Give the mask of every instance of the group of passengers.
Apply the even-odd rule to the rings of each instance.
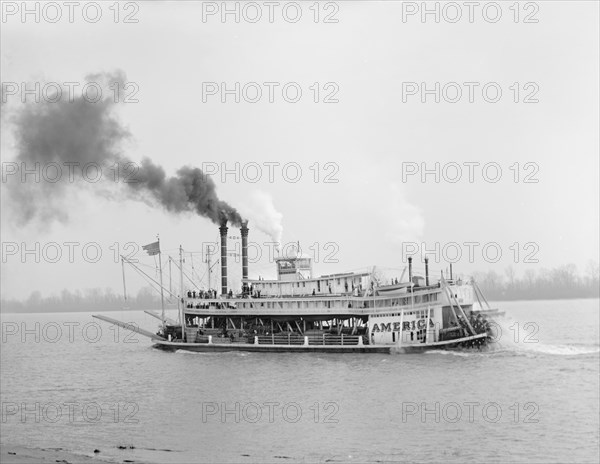
[[[193,291],[188,290],[187,295],[188,298],[192,298],[197,299],[195,298],[204,299],[216,299],[217,297],[217,291],[212,289],[208,289],[210,290],[199,290],[198,292],[195,290],[191,290]]]
[[[195,308],[196,309],[224,309],[228,308],[231,309],[235,309],[235,306],[232,305],[225,302],[210,302],[208,303],[187,303],[186,307],[191,309]]]

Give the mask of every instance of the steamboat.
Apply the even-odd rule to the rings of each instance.
[[[499,312],[492,309],[474,280],[454,279],[451,268],[449,275],[443,273],[435,280],[430,276],[427,257],[424,276],[413,273],[412,258],[408,258],[408,276],[381,284],[375,274],[375,268],[368,272],[349,272],[313,277],[311,257],[299,253],[275,258],[277,276],[276,280],[250,279],[248,273],[248,225],[245,221],[240,228],[242,260],[241,291],[235,292],[228,288],[227,222],[222,222],[219,229],[220,240],[221,291],[195,289],[185,290],[181,281],[181,294],[177,295],[179,308],[179,322],[152,311],[146,311],[162,322],[158,333],[153,333],[101,315],[93,316],[151,337],[155,348],[168,351],[219,352],[228,351],[273,352],[384,353],[422,351],[432,349],[482,349],[493,336],[489,318]],[[158,242],[147,247],[158,251],[160,262],[160,247]]]

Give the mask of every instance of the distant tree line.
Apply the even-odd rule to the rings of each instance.
[[[521,300],[583,298],[600,298],[599,268],[597,263],[590,262],[583,276],[579,274],[575,265],[571,264],[548,270],[544,269],[537,272],[531,269],[525,271],[522,277],[518,277],[512,266],[507,267],[502,275],[494,271],[474,273],[474,277],[488,300]],[[110,288],[103,289],[97,288],[71,292],[66,289],[58,296],[43,297],[39,291],[33,291],[26,300],[1,300],[1,308],[2,312],[56,312],[130,310],[161,309],[160,295],[150,287],[142,287],[135,296],[129,295],[126,301],[121,294],[117,294]],[[176,301],[165,300],[165,308],[176,308]]]
[[[98,288],[87,289],[82,292],[78,290],[71,292],[65,288],[59,296],[53,296],[43,297],[39,291],[33,291],[26,300],[1,300],[1,308],[3,312],[58,312],[91,311],[131,310],[160,309],[161,305],[160,295],[150,287],[142,287],[135,296],[129,295],[125,301],[123,294],[115,294],[111,288],[102,289]],[[165,298],[165,308],[176,306],[176,300],[169,304]]]
[[[517,276],[512,265],[505,269],[504,274],[500,274],[494,271],[474,273],[474,278],[488,300],[523,300],[546,299],[589,298],[598,298],[600,294],[599,269],[598,264],[590,261],[584,274],[580,274],[574,264],[570,264],[551,269],[542,269],[538,271],[531,269],[526,270],[521,277]]]

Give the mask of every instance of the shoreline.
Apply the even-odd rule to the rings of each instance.
[[[97,464],[112,463],[116,462],[107,458],[103,457],[101,452],[95,457],[73,453],[63,448],[29,448],[22,446],[13,445],[2,443],[0,445],[0,461],[4,464],[43,464],[52,463],[89,464],[93,463]]]

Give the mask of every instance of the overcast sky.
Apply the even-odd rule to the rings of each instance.
[[[125,94],[139,102],[121,102],[112,111],[132,136],[121,149],[134,161],[149,157],[172,174],[183,165],[241,168],[241,178],[213,176],[220,197],[249,214],[251,241],[264,242],[270,238],[253,227],[252,216],[261,214],[256,198],[269,198],[283,218],[283,243],[299,241],[305,250],[318,241],[317,274],[376,266],[403,269],[403,242],[425,243],[429,249],[457,242],[464,258],[453,266],[460,272],[495,269],[500,274],[511,263],[518,272],[575,263],[580,271],[599,256],[598,2],[539,1],[527,9],[521,4],[517,23],[510,2],[501,2],[502,17],[492,24],[493,10],[475,10],[472,23],[462,2],[462,19],[452,23],[456,10],[442,10],[439,24],[433,16],[407,15],[414,4],[390,1],[321,3],[316,24],[311,2],[301,2],[302,18],[292,24],[294,9],[275,9],[272,24],[262,1],[262,19],[252,24],[256,11],[246,9],[238,24],[230,14],[223,23],[219,14],[203,17],[203,2],[167,2],[135,2],[138,8],[122,6],[117,24],[108,3],[102,5],[102,19],[92,24],[77,9],[70,24],[66,6],[59,22],[49,23],[55,12],[48,9],[37,24],[32,16],[4,15],[1,26],[1,78],[5,91],[7,83],[85,82],[85,75],[122,70],[132,85]],[[120,264],[115,263],[113,243],[150,243],[159,232],[165,252],[175,253],[180,243],[186,251],[200,251],[203,243],[218,238],[217,227],[194,213],[177,215],[121,195],[118,185],[90,184],[84,189],[73,186],[58,200],[69,217],[68,222],[33,220],[22,226],[13,220],[15,204],[2,181],[2,296],[21,298],[38,288],[43,294],[95,287],[121,288]],[[35,262],[35,255],[5,254],[8,241],[20,244],[80,242],[71,264],[65,248],[59,263]],[[21,95],[3,95],[1,161],[9,162],[18,156],[11,117],[21,111]],[[264,95],[255,103],[205,94],[209,83],[260,83]],[[101,261],[93,263],[81,256],[82,246],[96,241],[104,252]],[[484,244],[498,243],[503,255],[497,264],[481,255]],[[407,175],[410,169],[433,168],[440,162],[441,179],[437,184],[433,175]],[[273,268],[264,261],[251,269],[251,277],[273,275]],[[299,86],[303,92],[297,104],[285,101],[281,90],[287,82],[290,100]],[[440,82],[440,103],[433,94],[421,95],[423,81],[432,90]],[[264,82],[276,82],[272,104]],[[478,242],[470,264],[466,242]],[[262,178],[253,184],[256,171],[249,162],[262,166]],[[268,162],[279,162],[269,183]],[[292,182],[296,165],[303,169],[298,182]],[[337,263],[325,264],[322,258],[331,253]],[[492,182],[498,165],[503,170],[498,182]],[[462,177],[453,183],[457,165],[462,168]],[[255,98],[255,87],[249,86],[246,99]],[[446,269],[446,263],[434,263],[433,270]],[[473,181],[465,163],[473,163]],[[497,87],[503,94],[492,104]],[[472,104],[466,82],[472,82]],[[132,289],[142,282],[132,276]],[[138,23],[124,23],[127,14]]]

